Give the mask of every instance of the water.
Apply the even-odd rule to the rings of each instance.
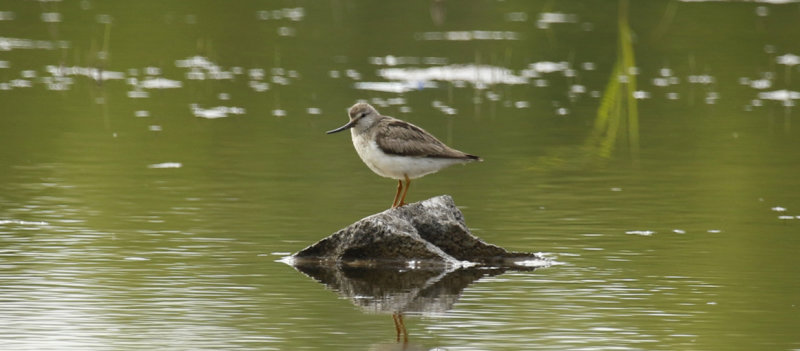
[[[319,350],[441,349],[445,350],[670,349],[800,349],[799,218],[800,141],[796,124],[798,86],[797,3],[655,2],[628,4],[628,21],[617,13],[627,4],[602,1],[559,3],[533,1],[381,3],[363,1],[194,3],[65,1],[0,3],[0,320],[0,339],[7,350],[208,349]],[[346,122],[346,109],[361,98],[383,112],[418,124],[458,149],[482,156],[486,162],[451,168],[412,183],[410,201],[451,194],[477,236],[512,250],[541,252],[558,263],[546,269],[465,278],[437,277],[437,292],[406,314],[409,344],[397,343],[390,311],[377,308],[368,295],[351,295],[310,278],[278,260],[353,222],[389,207],[396,184],[371,173],[357,157],[347,136],[323,133]],[[413,290],[373,282],[369,287],[409,297]]]

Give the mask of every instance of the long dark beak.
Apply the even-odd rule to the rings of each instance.
[[[357,120],[353,119],[355,120],[352,120],[346,124],[340,127],[333,130],[327,131],[326,134],[331,134],[339,132],[353,127],[355,124]]]

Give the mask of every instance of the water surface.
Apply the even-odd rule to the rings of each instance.
[[[647,350],[800,349],[800,260],[799,139],[795,104],[800,95],[798,3],[658,1],[644,3],[523,1],[382,3],[365,1],[289,2],[135,2],[67,1],[0,3],[0,311],[2,344],[8,350],[150,350],[154,349],[373,350],[400,348],[455,350],[616,349]],[[543,269],[486,276],[438,294],[441,309],[407,313],[408,344],[397,343],[390,311],[365,307],[358,298],[312,279],[278,260],[361,218],[389,207],[396,184],[373,174],[359,161],[346,134],[324,135],[347,120],[346,109],[360,99],[371,103],[383,113],[416,123],[456,148],[482,156],[486,162],[451,168],[412,183],[409,201],[450,193],[476,235],[511,250],[541,252],[558,264]]]

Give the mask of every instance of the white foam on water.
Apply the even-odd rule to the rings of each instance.
[[[174,80],[158,77],[160,78],[152,78],[146,79],[140,82],[141,86],[146,89],[164,89],[181,88],[184,84],[180,81]]]
[[[425,68],[387,68],[379,70],[377,74],[386,79],[395,81],[412,82],[446,81],[450,82],[461,81],[472,83],[476,85],[483,84],[528,84],[529,78],[515,74],[512,70],[500,67],[483,65],[470,65],[459,65],[437,66]]]
[[[182,163],[178,162],[165,162],[163,163],[151,164],[147,166],[147,168],[156,169],[176,168],[180,168],[182,167]]]

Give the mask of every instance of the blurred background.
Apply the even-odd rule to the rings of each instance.
[[[208,349],[313,350],[377,350],[398,347],[388,314],[370,313],[278,260],[361,218],[390,207],[396,183],[373,174],[356,155],[348,135],[323,133],[347,122],[347,107],[367,100],[381,112],[417,124],[457,149],[481,156],[486,162],[450,168],[412,183],[408,202],[443,194],[452,195],[476,236],[514,251],[540,251],[556,263],[551,268],[487,277],[456,293],[451,310],[407,316],[411,348],[447,350],[618,349],[800,349],[800,257],[800,131],[795,104],[800,98],[800,3],[796,1],[548,1],[494,0],[383,2],[360,0],[294,1],[0,1],[0,320],[0,341],[8,350]]]

